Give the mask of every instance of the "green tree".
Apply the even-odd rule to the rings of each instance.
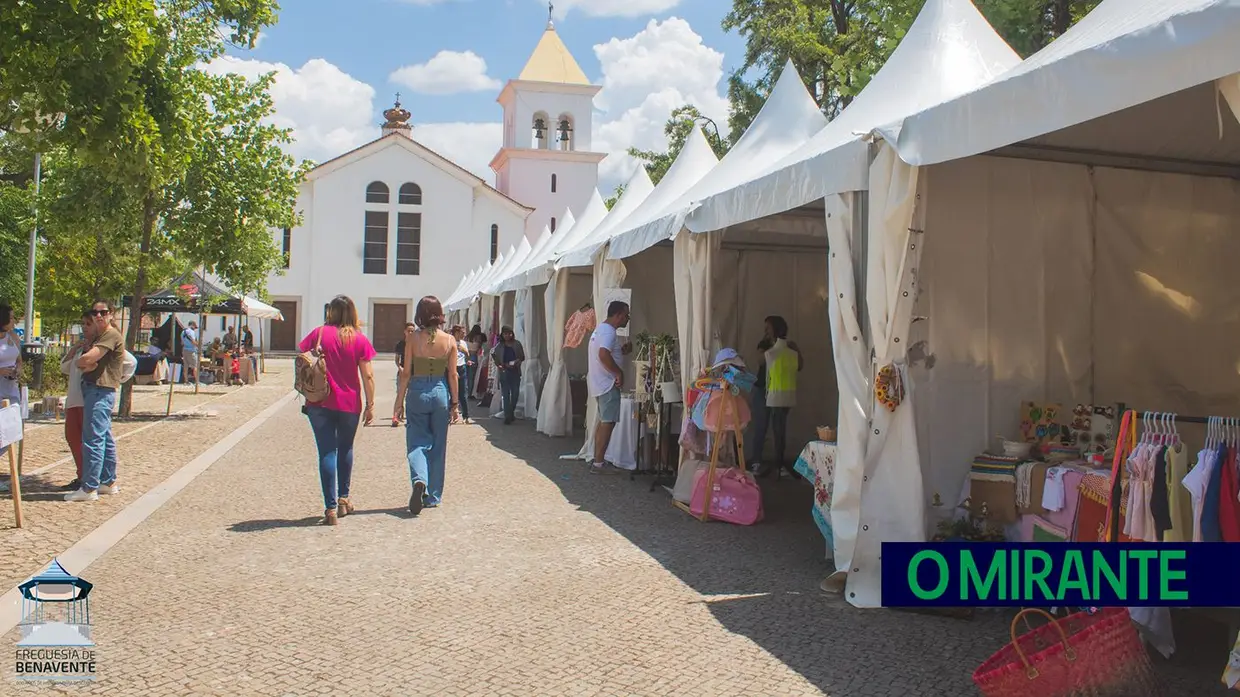
[[[668,148],[664,151],[645,151],[634,148],[628,150],[629,155],[641,161],[646,168],[653,182],[657,185],[681,151],[694,128],[701,127],[708,143],[718,157],[723,157],[731,146],[721,135],[717,126],[713,120],[705,116],[693,105],[684,105],[674,110],[665,125],[664,132],[668,140]]]
[[[236,291],[262,295],[270,274],[283,266],[283,257],[270,232],[274,228],[294,227],[300,222],[295,207],[299,183],[310,168],[309,162],[298,163],[282,149],[292,141],[292,131],[269,124],[275,108],[269,93],[272,74],[252,81],[236,74],[214,75],[199,73],[200,89],[208,96],[211,107],[196,120],[198,131],[186,171],[168,187],[160,214],[172,248],[195,268],[203,267]]]
[[[623,195],[625,188],[625,184],[620,184],[615,189],[612,196],[605,200],[605,205],[608,210],[611,210],[616,204],[621,196]]]
[[[30,192],[24,187],[9,181],[0,181],[0,301],[8,304],[19,312],[24,308],[29,227],[34,222],[30,219],[31,209]]]

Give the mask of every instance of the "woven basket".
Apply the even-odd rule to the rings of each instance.
[[[1126,608],[1105,608],[1094,613],[1078,612],[1059,622],[1041,609],[1025,609],[1012,620],[1010,632],[1012,641],[985,661],[973,674],[974,681],[986,697],[1117,697],[1163,695],[1146,651]],[[1041,614],[1051,622],[1017,637],[1017,623],[1030,614]]]
[[[835,442],[836,438],[835,429],[827,426],[820,426],[816,429],[819,440],[826,442]]]

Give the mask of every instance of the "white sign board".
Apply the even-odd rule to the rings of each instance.
[[[607,309],[611,302],[616,301],[620,301],[628,304],[631,310],[632,305],[631,301],[632,289],[624,288],[608,288],[603,290],[603,302],[601,307],[596,309],[599,316],[606,318]],[[625,337],[629,336],[629,331],[628,326],[617,329],[616,335]]]
[[[9,406],[0,410],[0,449],[18,443],[22,438],[21,404],[10,404]]]

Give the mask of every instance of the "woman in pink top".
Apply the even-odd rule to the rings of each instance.
[[[328,304],[325,324],[314,330],[301,341],[299,348],[302,353],[320,347],[325,361],[330,392],[326,399],[318,403],[308,403],[305,411],[313,429],[319,456],[319,470],[325,506],[325,525],[336,525],[338,518],[353,512],[354,508],[349,499],[354,441],[360,419],[368,426],[373,420],[375,387],[372,360],[377,353],[368,339],[361,331],[356,307],[350,297],[339,295]],[[365,409],[360,396],[364,386]]]

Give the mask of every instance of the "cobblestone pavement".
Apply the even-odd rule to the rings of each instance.
[[[402,431],[381,423],[359,433],[352,495],[359,511],[334,529],[316,525],[322,512],[311,433],[294,402],[277,413],[88,569],[73,569],[95,584],[91,606],[101,669],[97,684],[48,687],[11,683],[11,665],[3,678],[21,694],[200,695],[831,695],[972,695],[970,672],[1005,641],[1008,617],[992,612],[967,621],[881,610],[858,611],[816,589],[827,569],[822,540],[809,517],[810,488],[787,479],[768,485],[767,521],[751,528],[699,523],[671,506],[663,491],[647,492],[648,480],[588,475],[581,464],[555,458],[576,445],[537,436],[529,424],[459,426],[452,431],[444,505],[412,520],[405,511],[409,490]],[[1220,645],[1219,656],[1165,668],[1180,694],[1211,694],[1226,652]],[[391,401],[391,368],[379,368],[380,405]]]
[[[135,393],[133,417],[116,422],[114,430],[118,437],[118,477],[123,493],[85,504],[63,502],[64,486],[77,475],[63,436],[63,424],[32,429],[25,450],[26,464],[22,481],[24,528],[13,528],[13,508],[8,499],[8,477],[3,480],[4,500],[0,500],[0,582],[6,590],[26,579],[60,553],[260,411],[290,391],[292,361],[268,361],[268,371],[260,382],[240,389],[205,388],[196,397],[190,388],[177,388],[172,418],[164,419],[167,387],[139,387]],[[37,468],[60,462],[41,474],[32,474]]]

